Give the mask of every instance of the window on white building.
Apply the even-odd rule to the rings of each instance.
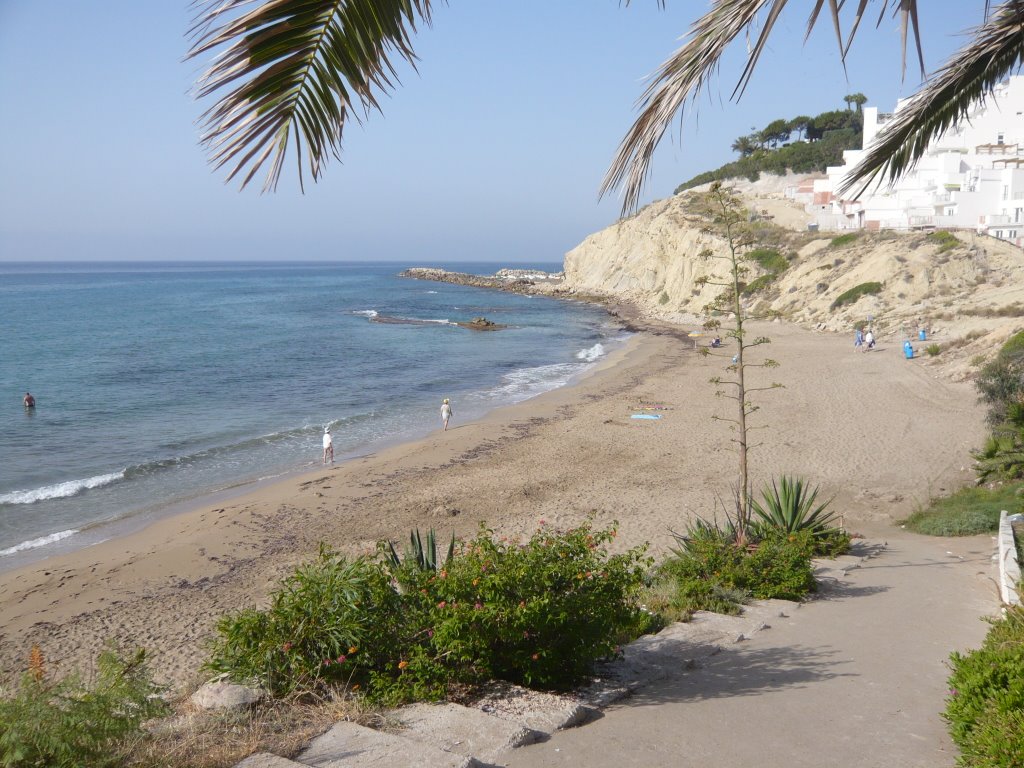
[[[1002,199],[1006,201],[1009,197],[1009,185],[1003,185],[1003,190]]]
[[[997,134],[997,144],[999,145],[1003,145],[1004,143],[1004,134],[1000,132],[1000,133]]]

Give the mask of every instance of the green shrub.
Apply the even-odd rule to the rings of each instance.
[[[659,296],[658,301],[659,305],[664,305],[668,303],[669,299],[668,293],[663,290]]]
[[[975,463],[974,468],[978,475],[978,484],[994,481],[1015,481],[1024,480],[1024,429],[1008,423],[993,431],[981,450],[972,453]]]
[[[23,677],[20,687],[12,697],[0,699],[0,765],[9,768],[45,766],[55,768],[120,765],[122,746],[131,737],[141,735],[140,724],[167,711],[166,703],[158,697],[159,689],[152,684],[145,662],[145,652],[140,650],[127,660],[111,648],[101,653],[97,661],[95,682],[87,686],[74,676],[58,681],[48,680],[37,647],[33,669]]]
[[[619,555],[608,555],[606,548],[616,533],[613,529],[596,531],[585,525],[565,532],[542,528],[525,545],[495,540],[488,529],[464,545],[447,569],[434,576],[407,568],[394,574],[403,593],[403,611],[420,622],[422,650],[398,675],[393,675],[386,699],[395,700],[412,699],[418,675],[473,683],[492,677],[546,689],[566,690],[584,679],[597,659],[612,656],[619,643],[631,639],[651,628],[651,617],[639,608],[638,596],[648,562],[639,547]]]
[[[929,234],[926,238],[929,241],[938,245],[938,253],[943,253],[951,250],[963,244],[957,237],[950,232],[946,231],[937,231]]]
[[[373,668],[391,659],[390,647],[398,643],[402,637],[400,597],[392,587],[390,576],[381,564],[364,558],[351,561],[323,546],[316,561],[298,567],[272,595],[268,610],[247,609],[225,616],[219,621],[208,668],[218,672],[227,672],[236,680],[259,680],[275,695],[316,687],[322,683],[349,682],[359,669]]]
[[[830,241],[830,247],[843,247],[856,241],[859,237],[859,233],[850,233],[841,235],[834,238]]]
[[[1021,483],[1004,485],[993,489],[978,487],[963,488],[950,496],[932,500],[928,508],[915,511],[904,523],[908,529],[927,535],[946,536],[972,535],[997,531],[1000,510],[1016,511],[1022,508],[1022,500],[1017,491]]]
[[[987,636],[980,649],[965,654],[953,653],[951,657],[952,674],[949,679],[949,690],[944,717],[949,724],[952,738],[961,749],[961,764],[968,766],[1002,768],[1012,768],[1024,764],[1024,610],[1019,606],[1008,607],[1004,617],[994,620]]]
[[[741,290],[741,294],[747,296],[757,293],[769,287],[773,283],[775,276],[772,274],[759,276],[746,285]]]
[[[878,282],[865,282],[854,287],[848,290],[835,299],[831,306],[833,310],[846,304],[851,304],[857,301],[861,296],[879,293],[883,287],[882,283]]]
[[[267,611],[247,610],[222,618],[209,667],[238,679],[258,679],[277,694],[337,683],[360,689],[373,701],[386,704],[443,698],[454,684],[474,683],[495,677],[540,688],[568,689],[582,680],[597,659],[613,655],[618,644],[652,629],[654,619],[639,607],[638,597],[648,562],[641,547],[610,556],[606,548],[616,532],[583,526],[564,532],[543,528],[525,544],[495,540],[488,529],[458,548],[442,568],[428,569],[415,557],[392,557],[391,547],[382,542],[378,561],[361,558],[350,562],[324,547],[314,563],[299,567],[274,594]]]
[[[925,348],[925,352],[930,356],[935,356],[939,355],[941,351],[941,347],[937,344],[932,343]]]
[[[787,258],[777,250],[772,248],[758,248],[751,251],[747,254],[747,258],[755,262],[771,274],[776,275],[785,271],[789,266],[789,262]]]
[[[670,594],[669,605],[688,610],[711,610],[730,613],[738,611],[739,595],[762,599],[774,598],[798,600],[816,589],[811,564],[814,548],[813,537],[807,530],[791,534],[768,529],[761,540],[748,546],[739,545],[730,531],[704,522],[688,530],[686,536],[675,535],[680,544],[655,572],[654,581],[657,588]]]

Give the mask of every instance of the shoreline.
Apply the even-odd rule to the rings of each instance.
[[[216,619],[224,613],[265,603],[268,592],[296,564],[314,554],[321,540],[349,555],[372,552],[378,539],[402,540],[414,526],[470,536],[483,522],[500,535],[527,536],[543,521],[563,528],[590,518],[600,527],[619,521],[618,547],[649,541],[656,556],[670,547],[669,528],[679,530],[693,515],[712,516],[729,491],[736,464],[727,429],[711,419],[723,406],[708,381],[724,362],[695,355],[681,326],[652,323],[574,382],[520,403],[496,409],[480,419],[324,468],[314,469],[238,496],[155,521],[139,532],[0,573],[0,607],[5,617],[0,664],[7,678],[20,669],[33,641],[63,670],[87,669],[106,640],[149,648],[157,678],[179,690],[200,679],[199,670]],[[841,338],[781,324],[763,324],[782,367],[775,376],[788,387],[765,397],[762,413],[772,429],[765,438],[772,447],[752,454],[755,484],[783,472],[797,472],[818,483],[847,519],[873,528],[884,527],[929,495],[952,489],[970,479],[967,449],[984,439],[983,415],[970,386],[933,379],[926,369],[901,360],[894,349],[858,354]],[[644,401],[666,405],[661,421],[631,421],[631,406]]]
[[[323,468],[317,455],[315,459],[271,468],[264,473],[225,479],[214,486],[181,490],[171,496],[140,505],[118,507],[117,513],[105,519],[69,525],[64,529],[47,531],[36,537],[11,542],[12,552],[0,557],[0,574],[58,557],[137,533],[162,520],[202,508],[231,503],[237,498],[261,491],[278,483],[286,483]],[[485,417],[494,411],[513,406],[560,388],[573,386],[577,380],[590,374],[595,366],[624,346],[632,332],[622,323],[616,321],[617,335],[610,335],[599,342],[609,350],[596,361],[588,359],[572,359],[568,364],[579,364],[583,369],[570,375],[567,380],[542,382],[539,386],[551,386],[535,394],[510,396],[506,402],[474,404],[471,411],[466,405],[459,409],[475,418]],[[375,437],[337,455],[336,465],[375,454],[385,450],[424,439],[435,430],[431,427],[417,424],[415,428],[383,437]],[[319,436],[315,449],[319,452]]]

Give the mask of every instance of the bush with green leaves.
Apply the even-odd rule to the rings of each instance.
[[[383,563],[364,558],[350,560],[322,545],[317,560],[298,566],[273,594],[268,610],[246,609],[220,619],[207,668],[217,672],[225,672],[238,681],[258,681],[276,695],[315,688],[324,683],[349,683],[356,671],[356,658],[363,669],[387,663],[393,655],[389,649],[403,638],[402,602]]]
[[[416,617],[423,638],[421,653],[410,659],[399,675],[391,674],[395,685],[389,698],[401,698],[421,674],[435,680],[440,674],[430,666],[441,665],[450,679],[468,683],[494,678],[546,689],[567,689],[583,680],[597,659],[613,655],[617,645],[651,629],[651,616],[640,609],[637,598],[649,562],[642,547],[611,556],[606,549],[615,534],[614,529],[596,530],[586,525],[565,532],[543,527],[525,544],[495,539],[490,530],[482,529],[477,537],[465,543],[447,568],[434,575],[408,567],[393,573],[403,594],[405,614]]]
[[[1007,609],[1004,617],[994,620],[980,649],[962,655],[954,652],[951,657],[952,674],[949,679],[949,691],[944,716],[949,724],[952,738],[961,750],[960,764],[974,768],[1018,768],[1024,764],[1024,607],[1012,606]]]
[[[664,602],[675,610],[689,605],[690,610],[711,610],[719,612],[734,612],[743,598],[800,600],[816,589],[811,562],[814,552],[814,536],[807,530],[789,533],[774,529],[762,529],[759,540],[752,543],[737,541],[735,534],[728,526],[722,527],[702,521],[690,527],[685,535],[675,535],[678,545],[672,555],[659,566],[654,574],[652,591],[667,596]],[[722,604],[732,604],[729,610],[722,611]]]
[[[78,768],[120,765],[124,745],[130,738],[141,736],[141,725],[144,721],[165,713],[168,705],[159,697],[160,689],[152,683],[146,664],[144,651],[140,650],[126,658],[113,649],[107,649],[98,656],[95,680],[86,685],[77,675],[57,681],[49,680],[38,649],[33,649],[36,659],[30,672],[23,677],[20,686],[12,696],[0,698],[0,766],[7,768],[24,768],[44,766],[48,768]]]
[[[860,284],[844,292],[834,300],[831,306],[833,310],[847,304],[851,304],[855,302],[864,295],[870,295],[880,293],[883,287],[883,283],[871,281]]]
[[[596,660],[614,654],[617,645],[652,629],[655,620],[639,606],[638,596],[649,562],[642,547],[611,556],[607,549],[615,529],[596,530],[586,525],[565,532],[543,527],[525,544],[496,539],[485,528],[473,539],[456,547],[451,559],[437,569],[425,568],[417,557],[391,558],[388,546],[381,545],[378,560],[348,560],[323,547],[318,560],[297,569],[273,595],[269,610],[249,609],[221,619],[209,667],[241,680],[259,680],[277,694],[340,683],[363,690],[371,700],[387,704],[444,698],[453,685],[480,682],[494,677],[545,689],[566,689],[583,680]]]
[[[930,242],[938,245],[938,253],[944,253],[950,251],[963,244],[955,235],[948,231],[940,230],[931,233],[925,238]]]
[[[851,244],[859,238],[859,233],[849,233],[834,237],[830,242],[830,247],[843,247]]]

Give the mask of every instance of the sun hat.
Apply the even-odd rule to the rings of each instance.
[[[446,397],[443,401],[443,403],[449,403],[449,399],[447,398]]]
[[[329,434],[330,433],[330,429],[329,427],[325,427],[324,432]]]

